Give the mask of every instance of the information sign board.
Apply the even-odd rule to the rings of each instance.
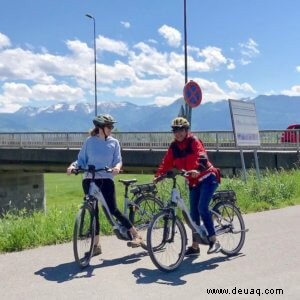
[[[242,100],[237,100],[229,99],[229,104],[235,141],[237,147],[247,146],[251,146],[256,147],[260,146],[260,139],[258,127],[257,122],[256,111],[254,102],[249,100],[246,101]]]

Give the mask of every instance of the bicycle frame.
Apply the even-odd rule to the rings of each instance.
[[[112,214],[111,214],[105,199],[101,191],[94,181],[92,180],[90,184],[89,193],[89,195],[93,197],[96,201],[93,201],[93,205],[95,205],[97,200],[99,204],[100,203],[108,220],[112,226],[115,233],[118,238],[121,239],[129,240],[131,239],[129,235],[128,234],[127,229],[120,224],[113,218]],[[127,201],[129,200],[128,198]],[[95,210],[95,206],[94,207]]]
[[[198,226],[192,219],[187,207],[177,188],[176,177],[178,175],[185,177],[190,174],[186,171],[182,170],[178,172],[170,171],[156,179],[157,182],[165,178],[172,179],[173,183],[168,204],[158,213],[154,216],[148,228],[147,235],[147,243],[149,255],[152,261],[157,268],[163,271],[169,272],[177,268],[182,262],[186,254],[187,234],[184,222],[177,215],[177,209],[180,209],[186,224],[192,230],[193,242],[209,245],[209,239],[208,234],[202,220]],[[248,231],[245,226],[241,213],[234,203],[236,199],[234,191],[230,190],[215,192],[209,207],[216,232],[219,237],[220,251],[223,255],[232,256],[238,254],[245,242],[245,232]],[[234,234],[238,234],[235,239]]]
[[[171,194],[171,199],[172,209],[174,212],[174,216],[176,216],[176,206],[181,210],[186,223],[193,232],[193,238],[198,242],[206,245],[210,243],[208,238],[206,229],[203,224],[199,226],[192,220],[187,207],[176,186],[176,178],[172,177],[173,183]],[[215,235],[221,235],[231,230],[230,226],[226,227],[227,226],[222,225],[222,230],[217,231]],[[230,224],[230,220],[225,219],[217,212],[211,209],[211,212],[220,220],[224,220]],[[248,229],[237,231],[233,231],[233,233],[238,233],[242,231],[248,232]],[[215,205],[218,201],[222,201],[222,199],[213,199]],[[166,208],[170,210],[170,205]],[[220,192],[216,192],[217,195]],[[230,202],[228,199],[226,201]]]
[[[209,242],[207,237],[207,233],[205,228],[202,224],[199,226],[193,221],[191,217],[188,209],[176,186],[176,178],[172,177],[173,183],[173,185],[171,193],[171,202],[170,202],[173,207],[174,212],[174,216],[176,216],[176,207],[178,207],[182,212],[182,214],[187,224],[197,239],[199,243],[206,244],[210,243]]]

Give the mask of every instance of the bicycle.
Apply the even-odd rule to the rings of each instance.
[[[81,268],[88,266],[93,255],[93,248],[96,229],[96,218],[95,209],[98,201],[100,203],[106,217],[109,222],[113,227],[113,231],[119,239],[128,241],[132,240],[132,237],[128,230],[117,221],[111,214],[101,191],[95,183],[95,174],[100,171],[112,172],[112,169],[108,168],[97,169],[93,166],[89,166],[88,169],[74,169],[72,173],[77,174],[87,172],[92,175],[89,191],[89,194],[84,196],[82,204],[76,216],[73,235],[73,248],[75,260]],[[151,183],[147,184],[132,185],[138,181],[135,179],[127,179],[129,180],[120,179],[119,181],[123,184],[125,188],[123,213],[126,214],[142,236],[146,234],[148,226],[152,218],[159,210],[164,205],[156,195],[157,192],[155,184]],[[131,191],[133,197],[129,200],[129,187],[133,187]],[[147,245],[143,243],[141,245],[143,249],[147,250]]]
[[[188,210],[177,188],[176,177],[179,175],[186,177],[189,173],[185,171],[176,172],[172,171],[157,178],[157,182],[166,178],[173,179],[172,183],[171,198],[165,207],[157,214],[153,218],[148,228],[147,237],[147,241],[149,256],[156,267],[162,271],[169,272],[178,268],[184,259],[187,242],[187,235],[185,227],[182,221],[177,215],[177,208],[181,209],[182,215],[188,226],[192,231],[193,239],[197,240],[200,244],[208,245],[209,241],[206,230],[203,224],[199,226],[194,223],[191,218]],[[240,251],[244,244],[245,240],[245,233],[249,230],[245,228],[244,221],[239,209],[236,205],[236,196],[234,190],[224,190],[215,192],[211,201],[210,208],[217,236],[221,246],[221,253],[228,256],[234,256]]]

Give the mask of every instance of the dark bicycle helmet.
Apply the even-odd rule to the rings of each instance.
[[[101,128],[106,126],[107,125],[112,125],[116,122],[112,116],[108,114],[103,114],[96,116],[93,120],[93,124],[96,126]]]
[[[181,117],[177,117],[174,119],[173,120],[171,125],[172,129],[182,128],[189,129],[190,124],[189,123],[185,118]]]

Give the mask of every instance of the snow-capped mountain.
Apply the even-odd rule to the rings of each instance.
[[[5,132],[28,131],[32,132],[45,131],[86,131],[93,127],[92,121],[94,114],[94,105],[85,103],[75,104],[61,103],[42,108],[30,107],[23,107],[15,113],[0,113],[0,131]],[[110,102],[98,102],[98,114],[104,113],[108,113],[114,116],[117,121],[116,127],[118,131],[170,131],[170,121],[179,114],[180,108],[183,103],[182,98],[167,106],[160,106],[153,105],[141,106],[133,104],[129,102],[118,103]],[[279,95],[277,96],[260,96],[254,99],[257,113],[259,129],[283,129],[292,123],[300,123],[300,97],[291,97]],[[232,130],[228,101],[224,100],[216,103],[204,103],[192,110],[192,129],[196,131],[213,130]]]

